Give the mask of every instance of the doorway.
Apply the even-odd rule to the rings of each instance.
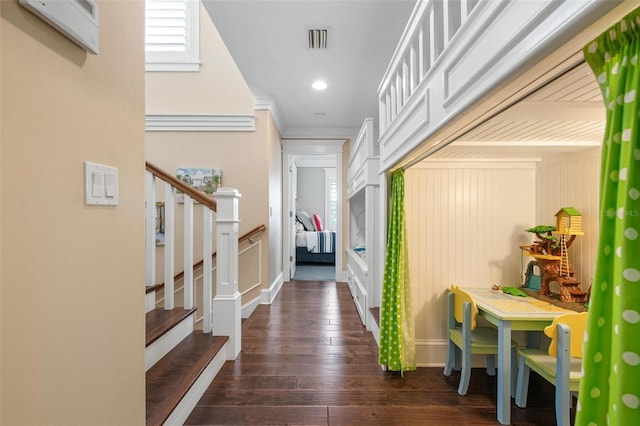
[[[300,205],[300,201],[314,213],[324,216],[322,222],[335,229],[334,241],[335,263],[332,280],[343,281],[346,274],[342,269],[342,240],[342,189],[343,183],[342,174],[342,146],[347,139],[337,140],[283,140],[283,163],[283,266],[284,280],[289,281],[295,276],[297,271],[296,240],[298,222],[296,213]],[[321,198],[316,194],[310,194],[311,188],[299,188],[298,174],[308,168],[311,174],[322,174],[324,185],[333,178],[334,204],[324,203],[324,197],[327,192],[326,187],[322,192],[322,202],[314,205],[313,198]],[[306,200],[300,200],[300,191],[306,191],[303,196]],[[323,279],[327,277],[326,268],[322,275]],[[333,169],[334,175],[330,174]]]

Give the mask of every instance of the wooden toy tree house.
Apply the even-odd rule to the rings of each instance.
[[[554,281],[558,283],[560,291],[560,299],[564,302],[586,302],[588,298],[588,292],[583,291],[579,281],[575,278],[573,268],[568,256],[568,249],[578,235],[583,235],[581,214],[574,207],[566,207],[559,210],[556,214],[556,227],[540,227],[532,228],[529,232],[535,232],[540,240],[529,246],[521,246],[528,254],[536,259],[543,273],[539,294],[550,296],[551,292],[549,286],[550,282]],[[534,231],[538,228],[549,230],[546,237]]]

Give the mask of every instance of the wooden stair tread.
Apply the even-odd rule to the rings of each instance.
[[[151,311],[146,314],[146,346],[148,346],[157,340],[182,320],[196,311],[196,308],[186,309],[180,307],[170,310],[165,310],[161,308],[157,308]]]
[[[200,332],[194,332],[188,336],[175,347],[164,357],[146,372],[146,425],[160,425],[164,423],[198,378],[211,361],[222,348],[227,341],[228,337],[213,336]]]

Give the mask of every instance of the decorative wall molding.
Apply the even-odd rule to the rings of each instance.
[[[226,132],[242,132],[255,131],[255,115],[222,115],[178,114],[146,114],[146,131],[150,132],[154,131],[158,132],[162,131],[183,132],[213,132],[217,131]]]
[[[466,43],[451,60],[443,72],[444,76],[444,98],[443,105],[447,107],[466,94],[470,87],[485,79],[486,75],[495,69],[495,64],[500,63],[502,59],[510,57],[515,49],[525,42],[526,38],[532,33],[559,7],[561,2],[550,2],[546,4],[540,4],[540,9],[512,28],[507,25],[500,27],[510,29],[512,34],[503,33],[500,42],[496,42],[496,38],[488,29],[490,25],[497,25],[505,21],[513,22],[519,17],[525,16],[518,7],[507,7],[512,4],[506,2],[500,2],[484,26],[475,28],[475,32],[466,37]],[[490,52],[489,54],[483,54],[484,62],[480,64],[465,57],[471,52]],[[504,67],[502,72],[512,72],[512,68]],[[489,79],[494,79],[495,75],[491,75]],[[489,46],[494,47],[491,52]]]
[[[281,115],[277,106],[274,99],[267,95],[256,95],[254,99],[254,110],[267,110],[270,112],[275,124],[278,129],[281,136],[283,136],[285,130]]]
[[[282,136],[288,139],[306,139],[310,138],[317,139],[328,139],[341,138],[354,140],[358,133],[359,128],[323,128],[319,127],[315,128],[287,128],[285,132]]]

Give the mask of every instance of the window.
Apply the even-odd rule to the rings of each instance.
[[[200,0],[145,0],[145,37],[146,71],[199,71],[199,16]]]
[[[325,168],[325,223],[326,230],[336,230],[337,226],[337,193],[336,168]]]

